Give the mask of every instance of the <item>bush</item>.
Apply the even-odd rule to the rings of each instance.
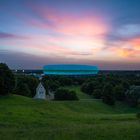
[[[6,64],[2,63],[0,63],[0,95],[6,95],[10,92],[11,92],[15,85],[15,80],[14,76],[12,72],[8,67]]]
[[[58,88],[60,89],[57,89],[54,96],[55,98],[55,100],[78,100],[78,98],[75,91],[71,91],[67,89],[63,88]]]
[[[100,89],[95,89],[92,95],[93,95],[93,97],[97,99],[101,99],[102,97],[102,90]]]

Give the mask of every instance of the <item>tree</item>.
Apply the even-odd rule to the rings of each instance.
[[[63,88],[60,88],[56,90],[55,95],[55,100],[78,100],[78,98],[75,91],[71,91],[67,89]]]
[[[32,76],[26,75],[16,75],[16,84],[17,82],[15,89],[13,93],[18,94],[18,92],[16,92],[16,93],[14,92],[18,89],[19,92],[20,89],[18,88],[22,88],[18,86],[21,86],[22,85],[23,87],[23,84],[26,84],[27,85],[29,90],[30,90],[30,94],[25,95],[27,96],[28,95],[30,97],[34,97],[35,93],[36,93],[36,89],[39,82],[37,78]],[[24,86],[27,87],[25,85]]]
[[[81,90],[81,91],[90,95],[92,94],[95,87],[95,83],[93,82],[86,82],[82,85]]]
[[[6,64],[2,63],[0,63],[0,95],[6,95],[11,92],[15,85],[15,80],[14,75],[11,70],[10,70]]]
[[[121,85],[117,85],[113,88],[113,92],[115,96],[116,100],[120,101],[124,101],[125,99],[125,91],[124,87],[120,84]]]
[[[20,82],[17,87],[13,92],[14,94],[21,95],[29,97],[31,97],[31,92],[27,84],[26,84],[22,82]]]
[[[62,87],[63,86],[68,86],[72,85],[73,81],[72,82],[72,78],[67,77],[63,76],[60,78],[59,77],[59,81]]]
[[[125,79],[126,80],[122,81],[122,85],[125,91],[127,91],[128,90],[130,86],[129,82]]]
[[[24,83],[27,84],[28,87],[30,91],[30,97],[34,97],[36,93],[36,89],[39,82],[38,79],[32,76],[25,76],[24,79]]]
[[[103,90],[103,94],[102,101],[107,104],[110,105],[114,105],[115,104],[115,100],[113,92],[113,86],[111,84],[107,83],[104,88]]]
[[[48,80],[44,81],[44,85],[46,90],[53,91],[54,92],[60,87],[60,83],[58,81],[54,81],[50,79],[51,80]]]
[[[126,101],[128,104],[129,105],[133,107],[137,107],[139,105],[140,99],[140,86],[132,86],[131,85],[130,90],[129,89],[126,93]]]

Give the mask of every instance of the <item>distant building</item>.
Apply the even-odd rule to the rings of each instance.
[[[46,99],[46,91],[44,87],[41,82],[40,82],[36,89],[36,96],[35,94],[34,99]]]
[[[43,71],[44,75],[94,75],[98,74],[98,68],[96,66],[88,65],[71,64],[59,64],[57,65],[46,65],[43,67]]]

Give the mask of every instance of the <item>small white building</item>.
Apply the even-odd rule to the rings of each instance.
[[[46,99],[46,91],[44,87],[41,82],[40,82],[36,89],[36,95],[33,97],[36,99]]]

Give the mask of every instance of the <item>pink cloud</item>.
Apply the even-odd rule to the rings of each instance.
[[[133,46],[135,49],[140,50],[140,38],[135,38],[131,40],[130,41],[130,42]]]
[[[43,53],[45,52],[49,52],[53,54],[61,55],[65,56],[67,53],[67,56],[84,56],[82,57],[88,56],[92,57],[92,55],[98,53],[104,45],[105,39],[106,34],[109,32],[110,28],[106,20],[101,16],[96,16],[92,14],[88,13],[86,13],[83,15],[75,15],[71,13],[63,13],[59,10],[54,9],[46,7],[33,5],[34,4],[29,4],[31,5],[27,5],[32,11],[35,14],[31,15],[30,14],[26,15],[22,14],[19,16],[22,17],[27,24],[28,25],[37,29],[40,29],[44,31],[49,32],[47,35],[36,34],[31,35],[32,40],[30,40],[30,43],[23,46],[27,46],[34,48],[34,50],[39,50]],[[51,35],[50,33],[54,34],[58,34],[55,36],[56,35]],[[29,44],[31,44],[31,47],[30,46]]]
[[[132,48],[121,46],[122,47],[118,46],[120,47],[115,46],[117,47],[108,48],[107,51],[113,53],[111,54],[116,54],[116,57],[119,58],[124,58],[134,60],[135,59],[139,59],[140,57],[139,58],[140,50],[136,50],[135,48],[131,47]],[[129,47],[129,44],[128,45]]]
[[[83,58],[88,57],[86,58],[92,59],[94,54],[94,59],[98,59],[102,57],[107,60],[109,57],[113,57],[114,59],[127,58],[138,57],[139,52],[138,48],[140,43],[139,39],[135,40],[120,42],[118,41],[112,44],[115,46],[108,47],[105,51],[103,49],[105,45],[106,36],[109,32],[110,30],[110,26],[103,16],[95,15],[87,13],[84,15],[74,15],[71,13],[62,13],[61,11],[46,7],[41,6],[43,7],[33,5],[29,5],[29,6],[32,10],[36,16],[23,16],[28,24],[29,25],[36,28],[48,31],[52,33],[56,33],[57,35],[58,36],[45,35],[36,34],[38,35],[32,35],[32,39],[31,44],[27,45],[24,45],[25,49],[28,46],[28,48],[36,50],[42,55],[49,54],[61,56],[66,57],[64,56],[71,57],[78,57]],[[116,56],[113,55],[116,54]]]
[[[67,56],[65,55],[70,56],[71,55],[76,57],[79,56],[77,57],[82,56],[88,56],[94,54],[89,52],[76,51],[72,49],[60,46],[40,46],[32,45],[34,46],[29,45],[31,46],[24,46],[24,48],[29,48],[27,49],[31,48],[29,49],[34,49],[38,50],[38,53],[40,51],[45,53],[46,54],[54,54],[56,55]]]
[[[104,18],[103,16],[99,16],[98,14],[97,16],[88,13],[84,15],[75,15],[71,13],[63,13],[59,10],[54,9],[46,7],[41,6],[41,7],[33,5],[28,5],[32,10],[32,11],[38,15],[39,15],[40,18],[32,18],[32,17],[27,21],[30,25],[35,27],[44,29],[48,29],[52,31],[66,35],[89,36],[95,36],[104,35],[108,33],[110,27],[109,27],[108,23]]]

